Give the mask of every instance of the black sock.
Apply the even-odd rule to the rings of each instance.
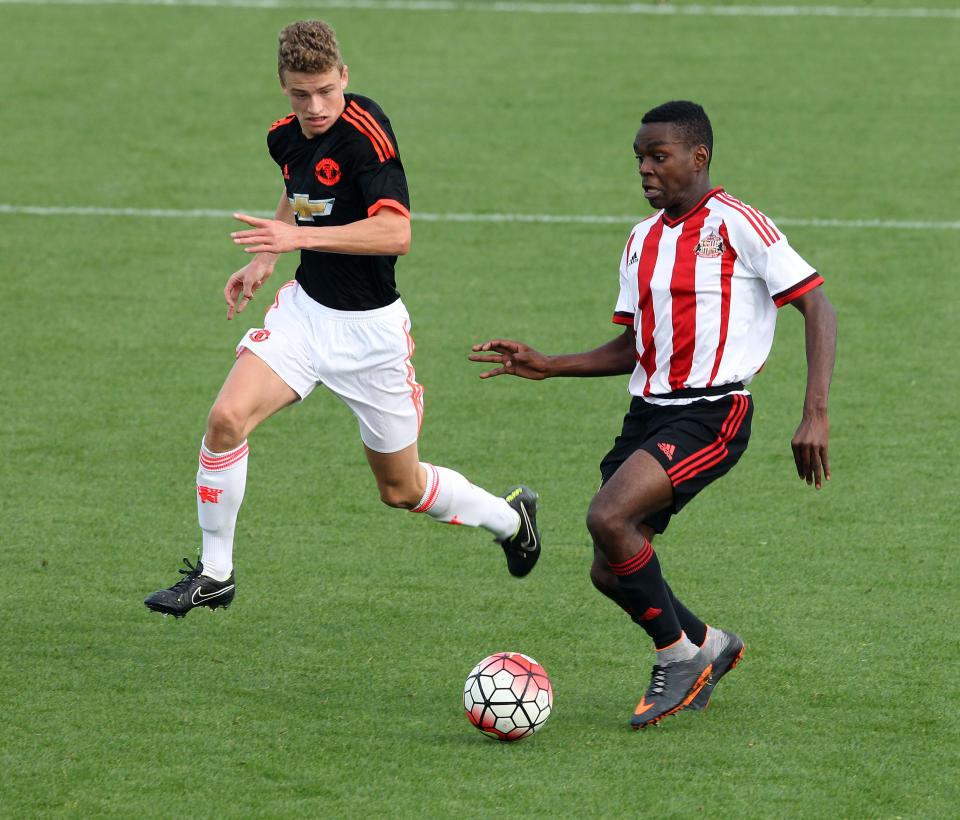
[[[681,626],[674,608],[670,593],[663,579],[658,559],[649,541],[645,540],[640,552],[621,563],[610,563],[622,595],[634,612],[633,618],[649,635],[658,649],[663,648],[677,641],[681,636]]]
[[[695,644],[702,647],[706,639],[707,631],[706,625],[675,596],[668,583],[664,580],[665,587],[671,599],[674,611],[681,626],[687,637]]]

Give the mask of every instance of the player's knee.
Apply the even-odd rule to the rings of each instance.
[[[614,597],[618,590],[616,582],[616,578],[606,562],[601,562],[595,559],[592,564],[590,570],[590,579],[596,589],[607,597]]]
[[[208,448],[215,452],[223,452],[239,445],[243,440],[246,421],[243,415],[228,404],[223,402],[216,402],[209,413],[205,441]]]
[[[380,498],[383,503],[389,507],[408,510],[413,508],[418,505],[419,497],[411,493],[409,488],[402,484],[394,484],[380,483],[379,488]]]
[[[592,504],[587,514],[586,525],[595,542],[609,558],[611,549],[624,538],[627,524],[626,520],[614,510],[605,505],[599,504]]]

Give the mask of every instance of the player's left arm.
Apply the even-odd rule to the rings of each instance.
[[[829,480],[831,476],[828,453],[829,425],[827,408],[829,391],[835,360],[837,329],[836,312],[820,287],[816,287],[793,300],[791,304],[804,315],[807,368],[807,380],[802,419],[791,441],[797,471],[800,478],[820,489],[823,479]]]
[[[383,206],[369,217],[347,225],[324,227],[300,227],[275,219],[264,219],[240,213],[234,214],[234,218],[249,225],[250,229],[233,232],[231,236],[236,245],[244,246],[244,251],[251,254],[266,253],[280,254],[300,250],[312,250],[347,254],[399,256],[409,252],[411,240],[410,216],[389,206]]]

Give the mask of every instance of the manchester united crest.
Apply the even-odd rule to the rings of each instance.
[[[722,237],[712,230],[709,233],[702,237],[695,249],[696,256],[703,258],[715,258],[719,257],[724,253],[725,247]]]
[[[334,186],[341,178],[341,170],[339,164],[334,160],[330,158],[323,158],[315,165],[315,175],[317,180],[322,184],[328,186]]]

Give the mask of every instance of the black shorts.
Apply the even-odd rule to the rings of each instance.
[[[621,434],[616,439],[613,447],[600,463],[602,484],[607,482],[627,459],[636,451],[643,450],[651,454],[663,467],[670,479],[674,490],[672,505],[648,517],[645,522],[658,533],[664,532],[672,515],[676,513],[701,490],[731,469],[746,449],[750,434],[753,405],[752,396],[736,393],[713,400],[700,400],[684,405],[657,406],[635,396],[624,420]]]

